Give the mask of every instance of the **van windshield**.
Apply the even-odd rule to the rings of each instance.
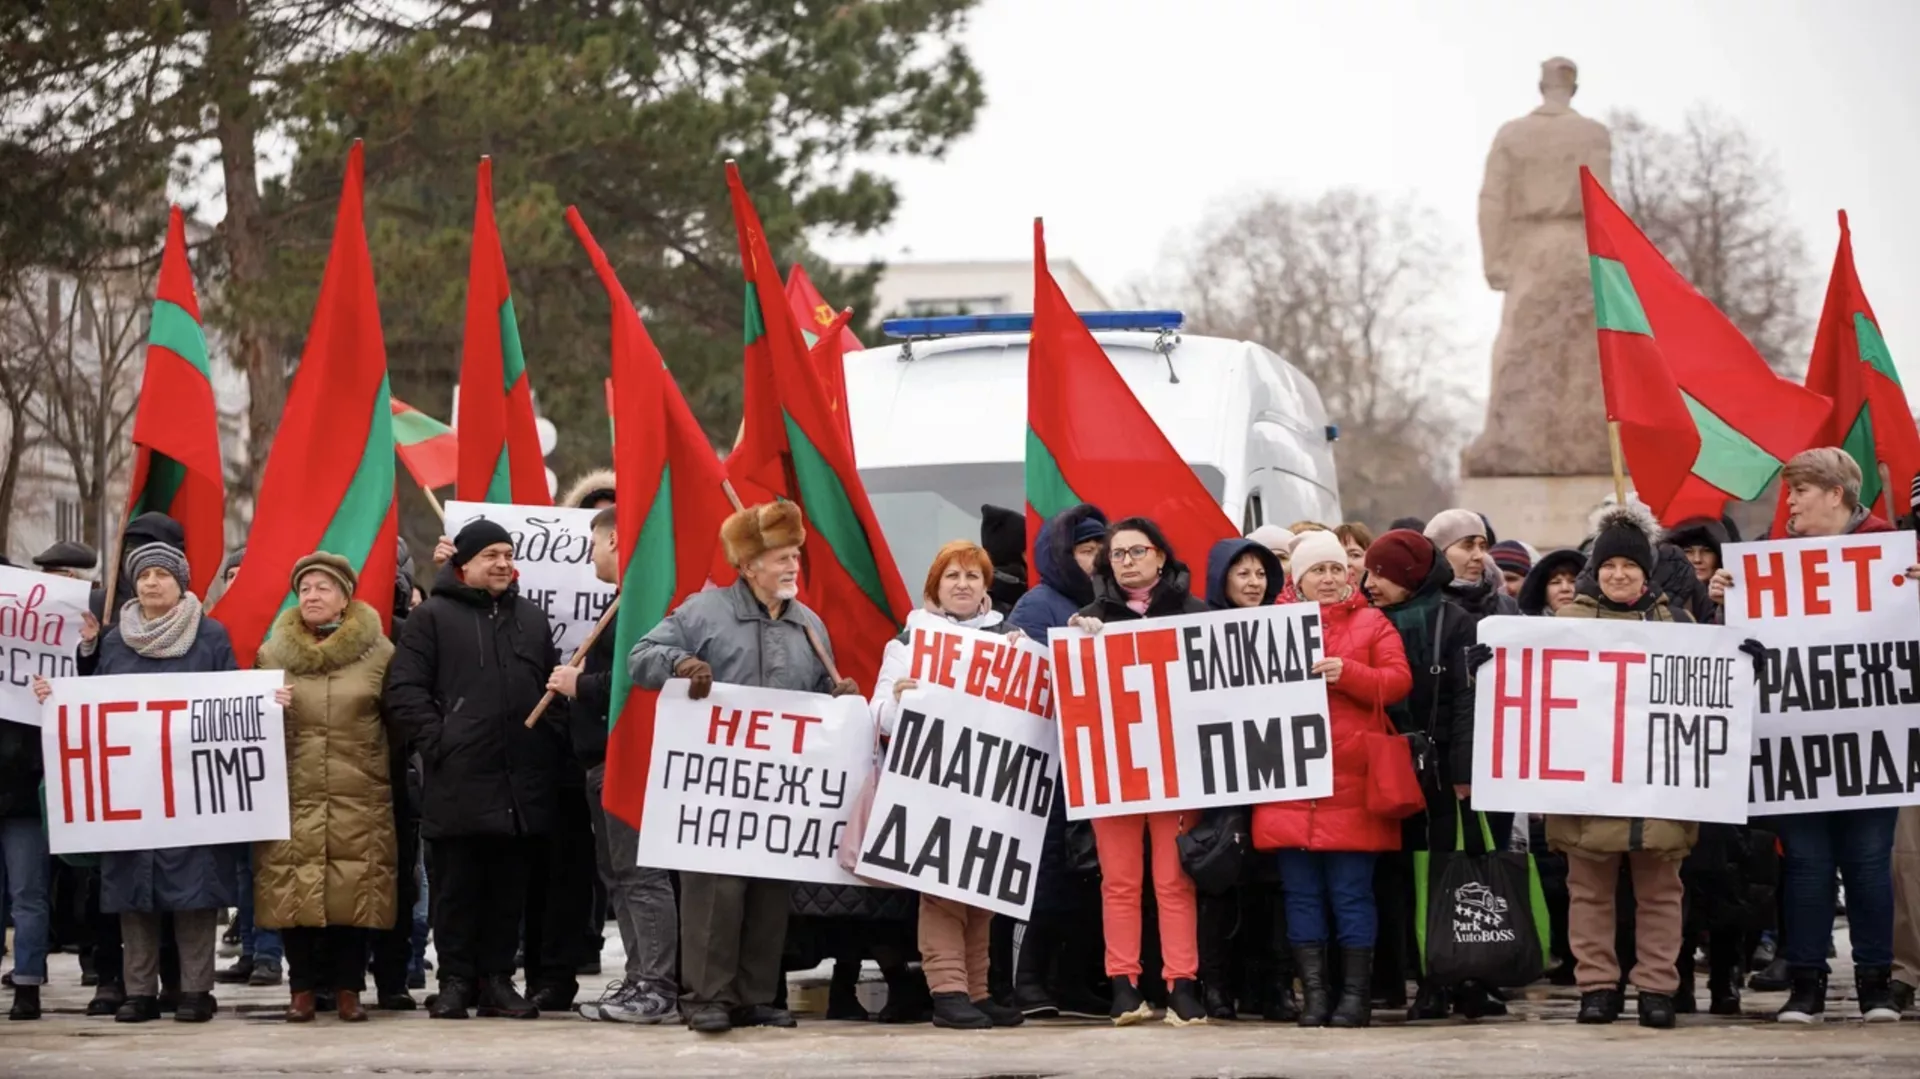
[[[936,552],[947,542],[961,537],[979,542],[982,504],[996,505],[1024,515],[1024,464],[1019,461],[864,469],[859,470],[880,526],[911,597],[917,601],[919,587]],[[1217,502],[1223,496],[1224,476],[1217,468],[1200,464],[1194,471]]]

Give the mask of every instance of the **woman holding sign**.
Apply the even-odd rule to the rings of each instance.
[[[101,854],[101,910],[119,915],[123,939],[126,999],[114,1016],[117,1022],[137,1023],[158,1019],[162,913],[171,912],[180,962],[181,995],[174,1018],[182,1022],[205,1022],[212,1019],[215,951],[220,909],[236,906],[239,846],[181,846],[152,851],[111,851]],[[133,581],[134,596],[119,612],[114,625],[102,632],[92,623],[83,630],[80,651],[94,675],[218,672],[237,669],[226,628],[203,613],[201,601],[188,590],[191,569],[179,548],[158,541],[135,548],[124,560],[125,578]],[[44,679],[35,678],[34,691],[43,702],[52,690]]]
[[[1349,587],[1346,553],[1333,533],[1303,534],[1291,552],[1301,600],[1320,604],[1324,653],[1311,670],[1327,683],[1335,784],[1331,797],[1260,805],[1253,815],[1253,839],[1257,849],[1278,851],[1289,939],[1304,989],[1299,1026],[1364,1027],[1370,1025],[1373,955],[1378,928],[1373,879],[1377,854],[1401,849],[1401,822],[1367,809],[1367,736],[1393,732],[1385,710],[1400,703],[1411,692],[1412,676],[1399,634],[1386,616],[1369,606],[1366,592]],[[1337,1009],[1330,998],[1327,948],[1334,938],[1340,943],[1342,989]]]
[[[1198,820],[1198,813],[1164,812],[1096,818],[1092,820],[1102,877],[1102,912],[1106,943],[1106,969],[1112,983],[1111,1019],[1122,1027],[1151,1017],[1152,1011],[1140,991],[1141,894],[1145,875],[1145,835],[1152,838],[1153,876],[1163,957],[1163,976],[1170,986],[1166,1022],[1177,1027],[1208,1021],[1198,983],[1197,905],[1194,885],[1180,864],[1177,839]],[[1208,607],[1191,593],[1189,570],[1179,562],[1157,523],[1138,516],[1113,523],[1108,532],[1106,555],[1095,564],[1093,602],[1071,618],[1070,625],[1089,633],[1099,634],[1108,622],[1202,613]],[[1327,532],[1326,541],[1337,548],[1338,542]]]
[[[320,551],[296,562],[291,578],[297,605],[277,617],[259,656],[259,667],[285,670],[289,685],[277,692],[285,714],[291,838],[255,845],[255,916],[259,926],[282,929],[292,998],[285,1017],[288,1022],[311,1022],[316,1016],[315,990],[333,990],[341,1022],[365,1022],[358,995],[364,990],[370,930],[391,928],[395,915],[397,840],[393,821],[387,738],[380,705],[382,688],[394,648],[383,633],[378,612],[353,597],[357,578],[347,559]]]

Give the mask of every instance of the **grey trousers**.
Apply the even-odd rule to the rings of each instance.
[[[175,941],[180,957],[180,989],[182,993],[211,992],[214,986],[215,952],[218,933],[218,910],[173,911]],[[119,916],[123,941],[125,990],[128,996],[157,996],[159,989],[159,965],[161,946],[161,912],[122,912]]]
[[[628,981],[656,991],[672,1002],[679,988],[674,975],[680,928],[669,871],[637,866],[638,832],[617,817],[605,813],[602,807],[605,764],[590,769],[587,774],[587,798],[592,816],[598,870],[619,929],[626,957],[625,974]]]
[[[787,925],[790,887],[788,882],[726,875],[683,872],[681,933],[683,990],[679,1001],[683,1013],[690,1015],[701,1006],[712,1004],[731,1009],[773,1003],[778,986]]]

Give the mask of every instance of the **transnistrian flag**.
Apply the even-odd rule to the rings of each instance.
[[[240,668],[249,668],[276,615],[293,600],[289,579],[295,561],[318,550],[344,556],[357,574],[356,597],[372,606],[390,629],[397,556],[396,453],[384,344],[363,217],[363,146],[357,140],[350,149],[331,247],[313,319],[260,485],[247,551],[237,576],[214,612],[228,628]]]
[[[1895,495],[1906,496],[1920,467],[1920,437],[1885,340],[1854,268],[1849,221],[1844,210],[1839,213],[1840,239],[1806,377],[1806,388],[1831,398],[1833,406],[1815,444],[1843,447],[1859,464],[1863,478],[1861,502],[1877,508],[1883,489],[1878,467],[1886,465]]]
[[[224,558],[225,496],[216,404],[210,377],[209,355],[187,257],[183,213],[178,206],[172,207],[151,318],[147,354],[133,428],[135,471],[128,498],[127,519],[145,512],[165,512],[181,525],[192,574],[191,591],[204,598]]]
[[[820,379],[830,408],[837,417],[851,452],[853,444],[844,362],[845,353],[864,350],[864,346],[848,326],[851,310],[837,311],[826,302],[802,266],[796,262],[787,277],[786,291],[789,307],[809,349],[808,357]]]
[[[1148,516],[1161,526],[1177,555],[1193,569],[1190,587],[1196,595],[1205,595],[1205,560],[1213,542],[1240,534],[1217,501],[1147,413],[1057,285],[1048,268],[1042,221],[1034,223],[1034,308],[1028,356],[1028,415],[1025,462],[1028,565],[1035,565],[1032,548],[1044,520],[1084,501],[1101,507],[1112,521],[1131,516]]]
[[[604,808],[637,829],[644,808],[657,693],[635,688],[628,679],[625,660],[637,642],[675,607],[706,584],[720,544],[720,526],[732,510],[724,492],[725,473],[718,458],[698,426],[611,265],[577,211],[570,206],[566,220],[589,255],[610,300],[612,321],[611,377],[616,483],[616,534],[622,566],[620,604],[616,619]]]
[[[479,163],[456,428],[459,435],[459,469],[456,494],[460,500],[529,505],[552,505],[544,461],[540,451],[532,399],[502,248],[494,217],[490,158],[483,157]]]
[[[727,163],[727,173],[745,278],[745,402],[742,439],[727,462],[732,476],[801,505],[809,533],[803,552],[802,600],[825,621],[839,671],[871,694],[884,647],[899,634],[912,605],[852,461],[851,447],[808,360],[805,342],[789,307],[761,225],[733,162]]]
[[[1675,270],[1583,166],[1581,176],[1598,336],[1609,418],[1620,423],[1623,452],[1640,498],[1668,525],[1693,517],[1720,518],[1728,500],[1751,500],[1761,495],[1790,457],[1813,444],[1829,409],[1827,400],[1777,375],[1735,326]]]
[[[391,398],[394,435],[400,460],[418,485],[428,490],[455,484],[458,471],[458,443],[454,430],[397,398]]]

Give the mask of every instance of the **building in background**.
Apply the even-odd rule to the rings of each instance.
[[[887,265],[875,287],[875,311],[880,318],[970,314],[1026,313],[1033,308],[1033,263],[1029,260],[987,261],[894,262]],[[1071,261],[1055,259],[1048,266],[1075,310],[1106,310],[1112,307],[1091,280]]]

